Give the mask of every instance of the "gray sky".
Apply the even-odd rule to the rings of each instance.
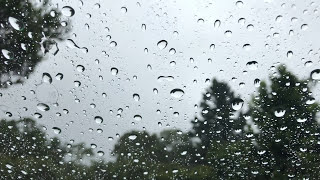
[[[247,104],[251,95],[255,91],[254,78],[265,79],[273,70],[269,68],[282,62],[300,77],[308,77],[311,71],[319,68],[319,55],[320,41],[316,41],[320,31],[319,10],[320,0],[304,1],[248,0],[241,3],[236,1],[188,0],[174,0],[104,1],[87,1],[71,0],[67,1],[53,0],[58,7],[71,6],[75,11],[75,15],[70,17],[72,28],[70,38],[80,47],[87,47],[88,53],[76,48],[70,48],[66,42],[59,42],[59,53],[55,56],[50,53],[22,87],[17,85],[2,91],[0,117],[7,118],[5,112],[10,111],[13,115],[13,119],[20,117],[32,117],[37,111],[44,116],[36,121],[46,127],[49,135],[53,135],[52,127],[59,127],[62,131],[58,136],[66,141],[73,139],[77,142],[97,143],[97,150],[104,150],[106,158],[117,139],[116,134],[122,134],[127,131],[144,127],[149,131],[156,132],[170,128],[178,128],[186,131],[190,126],[190,122],[198,110],[193,107],[201,100],[201,94],[208,85],[204,80],[216,77],[229,83],[236,92],[241,95]],[[170,95],[171,89],[181,88],[185,93],[180,99]],[[41,81],[43,72],[49,73],[53,79],[52,85]],[[38,102],[50,105],[50,110],[42,113],[37,107]],[[156,44],[162,39],[168,42],[166,48],[160,50]],[[257,69],[246,66],[248,61],[258,61]],[[158,80],[159,76],[174,76],[173,81]],[[102,124],[97,124],[93,118],[100,115],[104,120]],[[55,77],[57,73],[63,73],[63,79],[58,81]],[[113,76],[110,68],[118,68],[118,74]],[[77,70],[78,64],[86,67],[82,73]],[[135,101],[132,94],[139,94],[141,100]],[[134,119],[134,115],[140,115],[143,119],[138,122]],[[175,48],[176,54],[168,53],[171,48]],[[74,81],[81,81],[80,87],[76,87]],[[304,64],[308,61],[313,61],[309,67]],[[213,26],[218,19],[221,25]],[[288,51],[292,51],[293,55],[288,58]],[[153,92],[154,88],[158,89],[158,95]],[[318,88],[313,92],[318,97]],[[112,48],[112,41],[116,42],[116,46]],[[123,109],[119,117],[118,108]],[[210,49],[211,44],[215,45],[215,49]],[[68,114],[64,114],[64,109],[69,110]],[[173,112],[178,112],[180,116],[175,116]],[[141,27],[144,23],[147,29]],[[212,58],[212,64],[207,60]],[[59,106],[53,106],[56,101]],[[96,104],[94,109],[90,104]],[[61,112],[61,117],[55,114]],[[22,96],[28,98],[23,101]],[[96,132],[100,128],[102,133]],[[112,136],[114,140],[107,139]],[[100,3],[100,9],[96,4]],[[27,107],[27,111],[22,110]],[[189,61],[193,58],[194,62]],[[107,96],[103,97],[104,92]],[[157,125],[161,122],[162,126]]]

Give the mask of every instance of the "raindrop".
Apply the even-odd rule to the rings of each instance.
[[[305,30],[304,31],[308,29],[308,25],[307,24],[303,24],[302,26],[301,24],[301,30]]]
[[[52,82],[52,78],[50,74],[48,73],[43,73],[42,78],[42,82],[51,84]]]
[[[297,122],[302,123],[306,122],[307,120],[307,118],[302,118],[304,119],[299,118],[298,117]]]
[[[98,156],[103,156],[104,154],[104,152],[103,151],[99,151],[97,152]]]
[[[247,51],[251,50],[251,45],[249,44],[244,44],[243,47],[243,49]]]
[[[172,89],[170,93],[172,97],[176,98],[180,98],[184,95],[184,91],[180,89],[173,89],[173,91]]]
[[[142,31],[146,31],[146,24],[142,24],[141,27]]]
[[[240,18],[238,21],[239,24],[244,25],[246,21],[246,19],[244,18]]]
[[[158,94],[158,91],[155,87],[153,90],[154,94]]]
[[[121,7],[121,12],[123,13],[127,13],[127,8],[125,7]]]
[[[62,9],[62,13],[64,16],[71,17],[75,14],[75,11],[72,7],[68,6],[64,6]]]
[[[287,54],[287,58],[290,58],[288,59],[292,58],[293,54],[293,52],[292,51],[288,51]]]
[[[137,137],[137,135],[130,135],[128,138],[131,140],[135,140]]]
[[[134,120],[139,121],[143,120],[142,119],[142,116],[138,115],[134,115]]]
[[[113,41],[110,42],[110,47],[116,47],[117,46],[117,42]]]
[[[23,25],[18,19],[11,17],[9,17],[8,20],[10,24],[14,29],[19,31],[23,29]]]
[[[203,24],[204,23],[204,19],[200,18],[200,20],[199,18],[197,22],[200,24]]]
[[[237,7],[241,8],[243,6],[243,2],[241,1],[237,1],[236,4]]]
[[[274,113],[276,117],[283,117],[285,115],[286,111],[287,110],[276,110]]]
[[[57,127],[53,127],[52,130],[53,130],[55,134],[60,134],[61,133],[61,129]]]
[[[61,73],[59,73],[55,76],[57,80],[62,80],[63,78],[63,74]]]
[[[239,110],[243,107],[244,101],[242,99],[238,98],[237,98],[233,100],[232,104],[232,108],[237,111],[238,110]]]
[[[220,20],[216,20],[214,23],[214,27],[217,28],[219,28],[221,24],[221,21]]]
[[[249,70],[257,70],[258,68],[258,62],[256,61],[251,61],[247,63],[246,66],[247,66]]]
[[[320,80],[320,69],[316,69],[312,71],[311,74],[311,78],[314,80]]]
[[[78,72],[84,72],[85,68],[83,65],[77,65],[76,69],[77,69]]]
[[[210,50],[213,51],[215,48],[215,44],[211,44],[210,46]]]
[[[95,116],[94,119],[97,124],[101,124],[103,122],[103,118],[99,116]]]
[[[255,79],[254,82],[255,87],[260,87],[260,83],[261,83],[260,79]]]
[[[282,16],[280,15],[278,15],[275,20],[277,23],[281,22],[282,20]]]
[[[79,46],[71,39],[67,39],[66,42],[67,46],[72,49],[75,48],[79,48]]]
[[[160,50],[162,50],[166,48],[168,43],[167,42],[166,40],[162,40],[158,42],[157,45]]]
[[[118,69],[114,67],[112,68],[111,69],[111,74],[114,75],[114,76],[118,74]]]
[[[133,94],[133,98],[135,101],[139,101],[140,99],[140,98],[139,94]]]
[[[79,81],[74,81],[75,88],[76,87],[77,87],[81,86],[81,82]]]
[[[306,103],[308,105],[316,103],[315,102],[315,98],[311,98],[307,100]]]
[[[3,55],[6,59],[12,59],[13,57],[13,53],[5,49],[2,49],[1,51]]]
[[[249,24],[247,27],[248,32],[249,31],[253,31],[254,27],[252,24]]]
[[[231,37],[232,35],[232,31],[228,30],[226,31],[224,32],[226,33],[224,33],[226,37]]]
[[[177,52],[176,51],[174,48],[171,48],[169,51],[170,54],[173,55]]]
[[[37,106],[37,108],[41,111],[49,111],[50,109],[50,107],[46,104],[42,103],[38,103]]]

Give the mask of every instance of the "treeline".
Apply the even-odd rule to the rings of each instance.
[[[311,90],[313,82],[309,79],[301,80],[291,73],[283,65],[278,67],[278,72],[272,75],[268,83],[261,81],[257,93],[253,94],[246,111],[242,108],[244,101],[231,90],[227,83],[213,79],[210,86],[203,95],[203,99],[200,105],[202,115],[191,120],[192,128],[188,133],[176,129],[166,130],[159,134],[153,134],[143,131],[131,131],[121,136],[114,148],[112,154],[116,160],[107,162],[93,158],[93,152],[83,144],[65,144],[56,138],[50,138],[30,119],[15,121],[0,120],[0,179],[124,179],[291,179],[315,179],[320,176],[319,166],[320,152],[319,126],[316,115],[320,108],[312,94]],[[91,163],[83,163],[86,158],[91,159]]]

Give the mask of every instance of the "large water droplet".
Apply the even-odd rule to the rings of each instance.
[[[308,25],[307,24],[303,24],[302,26],[301,24],[301,30],[303,30],[304,31],[308,29]]]
[[[72,7],[68,6],[64,6],[62,9],[62,13],[64,16],[71,17],[75,14],[75,11]]]
[[[258,68],[258,62],[256,61],[251,61],[247,63],[246,66],[247,66],[249,70],[257,70]]]
[[[37,108],[41,111],[49,111],[50,109],[50,107],[46,104],[42,103],[38,103],[37,106]]]
[[[157,45],[160,50],[162,50],[166,48],[168,43],[166,40],[162,40],[158,42]]]
[[[311,78],[314,80],[320,80],[320,69],[316,69],[312,71],[311,74]]]
[[[221,21],[220,20],[216,20],[214,23],[214,27],[217,28],[219,28],[221,24]]]
[[[173,89],[173,91],[172,89],[170,93],[172,97],[176,98],[180,98],[184,95],[184,91],[180,89]]]
[[[114,67],[112,68],[111,69],[111,74],[114,75],[114,76],[118,74],[118,69]]]
[[[42,78],[42,82],[51,84],[52,82],[52,78],[50,74],[48,73],[43,73]]]
[[[101,124],[103,122],[103,118],[100,116],[95,116],[94,119],[96,123]]]
[[[237,98],[233,100],[232,104],[232,108],[237,111],[238,110],[239,110],[243,107],[244,101],[242,99],[238,98]]]
[[[135,115],[134,118],[134,120],[139,121],[143,120],[142,119],[142,116],[138,115]]]
[[[286,111],[287,110],[276,110],[274,113],[276,117],[283,117],[285,115]]]
[[[3,55],[6,59],[12,59],[13,57],[13,53],[5,49],[2,49],[1,51]]]
[[[61,73],[59,73],[55,76],[57,80],[62,80],[63,78],[63,74]]]
[[[133,98],[135,101],[139,101],[140,99],[140,98],[139,94],[133,94]]]
[[[131,140],[135,140],[137,137],[137,135],[130,135],[128,138]]]
[[[85,69],[86,68],[82,65],[77,65],[76,69],[77,69],[78,72],[83,72]]]
[[[298,117],[297,122],[302,123],[306,122],[307,120],[307,118],[301,118],[303,119],[299,118]]]
[[[60,134],[61,133],[61,129],[57,127],[53,127],[52,130],[53,130],[55,134]]]
[[[293,54],[293,52],[292,51],[288,51],[287,53],[287,57],[288,59],[292,58]]]
[[[10,24],[14,29],[19,31],[23,29],[24,28],[22,22],[21,23],[18,19],[11,17],[9,17],[8,20]]]

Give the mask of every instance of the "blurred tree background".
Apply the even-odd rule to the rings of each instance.
[[[52,53],[57,53],[58,49],[56,42],[57,41],[66,39],[66,36],[69,29],[65,22],[61,20],[62,16],[60,11],[51,5],[49,0],[38,1],[18,0],[1,0],[0,3],[0,60],[0,88],[4,88],[15,83],[21,83],[28,78],[28,75],[34,71],[37,64],[43,60],[46,53],[55,45],[56,50]]]

